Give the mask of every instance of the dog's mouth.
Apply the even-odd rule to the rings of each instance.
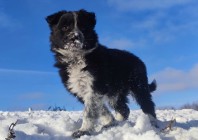
[[[83,42],[81,40],[75,39],[77,40],[70,40],[66,42],[67,41],[64,41],[64,45],[61,47],[56,46],[52,48],[52,52],[53,50],[54,52],[62,54],[62,55],[66,53],[67,51],[67,53],[70,52],[70,53],[75,52],[81,51],[83,48]]]
[[[71,50],[82,49],[83,48],[83,44],[81,40],[75,39],[77,40],[72,40],[68,42],[66,42],[65,46],[64,44],[64,49]]]

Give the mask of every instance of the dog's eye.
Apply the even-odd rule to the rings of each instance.
[[[70,28],[67,26],[63,26],[62,29],[62,31],[66,31]]]

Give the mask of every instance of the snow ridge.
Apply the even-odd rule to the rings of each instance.
[[[172,131],[160,132],[160,129],[153,128],[150,123],[149,117],[143,114],[141,110],[131,111],[129,118],[127,121],[121,123],[117,126],[113,127],[100,131],[101,128],[100,125],[96,127],[96,133],[91,136],[83,136],[78,140],[142,140],[198,140],[198,111],[187,109],[183,110],[157,110],[156,112],[159,120],[159,124],[161,128],[165,126],[166,123],[172,119],[176,119],[176,123]],[[3,140],[7,137],[9,125],[17,120],[18,120],[17,124],[14,129],[16,136],[15,140],[72,140],[71,136],[72,132],[80,128],[82,121],[82,111],[56,111],[58,112],[50,111],[44,111],[10,112],[0,112],[0,140]]]

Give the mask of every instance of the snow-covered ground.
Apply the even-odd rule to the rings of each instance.
[[[132,109],[128,120],[124,122],[119,124],[118,126],[109,128],[104,130],[100,133],[96,134],[93,136],[83,136],[78,140],[198,140],[198,111],[192,110],[157,110],[157,116],[160,121],[159,122],[162,129],[171,119],[176,119],[176,122],[173,126],[172,130],[165,131],[161,132],[160,129],[153,128],[150,124],[147,116],[143,114],[141,110],[132,111]],[[61,111],[56,112],[50,111],[11,112],[0,112],[0,140],[5,140],[6,136],[7,137],[9,125],[17,120],[18,120],[17,124],[14,129],[16,136],[15,140],[71,140],[72,138],[70,137],[73,131],[74,131],[80,127],[82,122],[82,112],[78,111],[73,112]],[[96,132],[100,130],[100,124],[96,128]]]

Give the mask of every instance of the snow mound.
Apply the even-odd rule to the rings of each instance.
[[[101,133],[97,133],[91,136],[83,136],[78,140],[142,140],[198,140],[198,111],[192,110],[157,110],[157,117],[159,120],[159,124],[160,128],[158,129],[151,126],[148,116],[143,114],[141,110],[131,111],[131,112],[128,120],[119,124],[118,126],[113,127],[100,131],[100,126],[96,126],[96,130]],[[7,136],[9,127],[11,123],[15,123],[18,119],[17,124],[14,128],[15,133],[16,137],[15,140],[72,140],[71,136],[72,132],[80,128],[82,121],[82,111],[76,111],[75,112],[69,111],[60,111],[56,112],[50,111],[31,111],[27,112],[0,112],[0,140],[4,140]],[[164,131],[162,133],[161,129],[166,126],[171,119],[177,119],[172,130]]]

